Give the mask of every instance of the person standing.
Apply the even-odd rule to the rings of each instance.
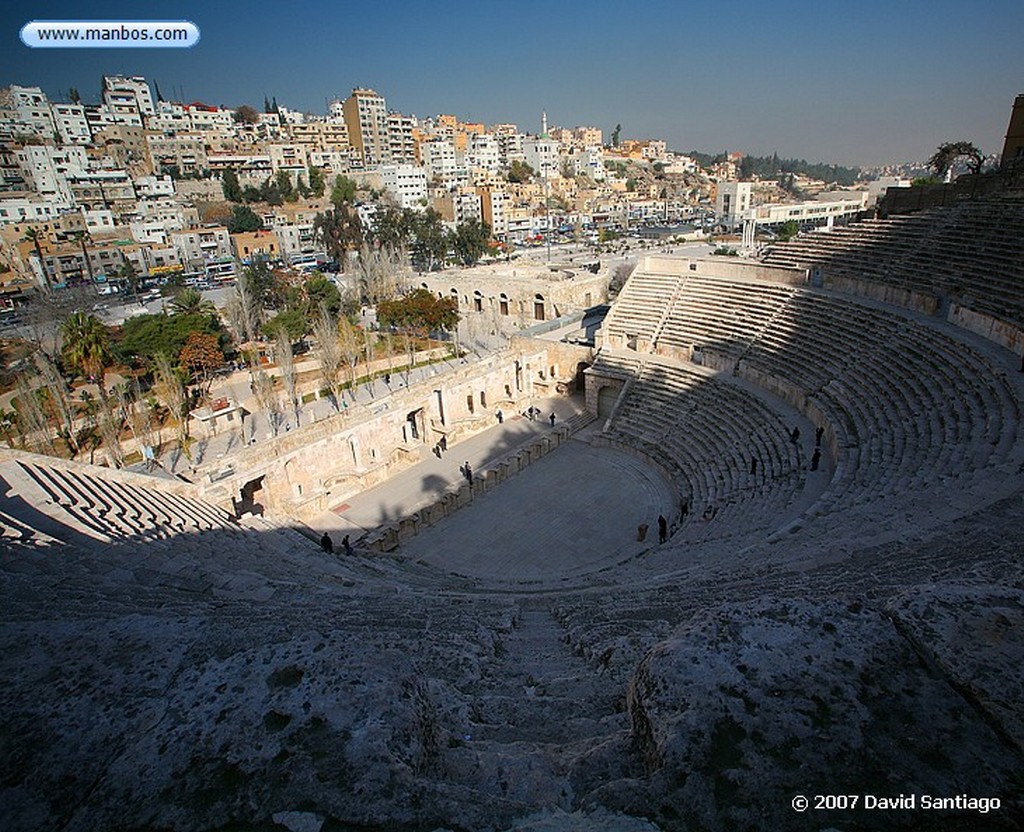
[[[667,541],[668,531],[667,520],[663,515],[659,515],[658,519],[659,537],[659,544],[663,544]]]
[[[816,448],[812,456],[810,470],[813,471],[817,471],[818,469],[821,457],[821,453],[820,449]]]
[[[320,541],[320,545],[324,552],[329,554],[333,554],[333,543],[328,533],[325,531]]]
[[[499,408],[496,413],[496,417],[499,425],[503,424],[503,420],[504,418],[502,410]]]
[[[556,419],[556,415],[553,411],[550,415],[550,423],[552,427],[554,427]]]

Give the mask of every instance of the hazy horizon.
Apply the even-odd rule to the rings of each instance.
[[[607,138],[618,123],[624,138],[661,138],[674,150],[736,151],[858,167],[925,160],[942,141],[971,140],[987,154],[1000,152],[1014,96],[1024,90],[1024,5],[1000,1],[973,6],[968,13],[948,2],[887,4],[872,0],[823,12],[790,2],[730,6],[728,11],[661,1],[629,6],[603,2],[546,4],[533,0],[502,7],[460,0],[435,7],[401,1],[345,9],[324,0],[307,0],[264,11],[234,1],[204,5],[190,0],[149,10],[122,2],[78,3],[40,2],[24,11],[1,11],[0,84],[40,85],[55,101],[75,86],[86,102],[98,100],[102,74],[142,75],[159,85],[164,98],[262,109],[264,96],[293,109],[323,114],[328,99],[346,96],[356,86],[370,86],[386,97],[389,108],[423,118],[449,112],[466,121],[515,122],[523,132],[538,132],[542,110],[551,126],[601,126]],[[192,20],[202,33],[198,46],[183,50],[28,49],[17,36],[28,20],[123,19]]]

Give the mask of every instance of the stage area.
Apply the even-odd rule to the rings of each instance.
[[[578,440],[569,441],[463,509],[403,544],[396,555],[424,561],[444,570],[479,579],[485,583],[556,586],[614,566],[659,543],[657,517],[662,514],[671,522],[677,518],[678,500],[667,482],[651,467],[632,456],[609,448],[596,448]],[[637,527],[643,522],[649,525],[645,542],[637,541]]]

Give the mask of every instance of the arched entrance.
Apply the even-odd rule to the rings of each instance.
[[[574,392],[579,393],[585,392],[586,382],[585,370],[589,368],[591,364],[587,362],[579,362],[576,367]]]

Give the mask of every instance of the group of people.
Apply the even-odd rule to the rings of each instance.
[[[438,459],[442,459],[443,453],[447,451],[447,437],[444,434],[431,450]]]
[[[534,421],[540,419],[542,415],[542,411],[538,408],[531,406],[525,411],[525,414],[530,421]],[[556,414],[552,411],[548,418],[552,427],[556,424]]]
[[[325,531],[320,541],[321,547],[326,554],[334,554],[334,545],[329,533]],[[347,557],[355,554],[350,542],[350,535],[346,534],[342,541],[343,552]]]

